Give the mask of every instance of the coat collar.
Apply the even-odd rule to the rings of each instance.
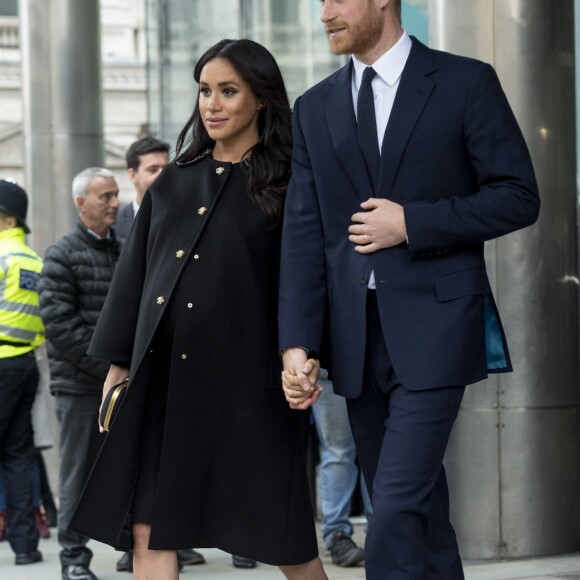
[[[413,129],[434,87],[434,82],[428,77],[437,67],[431,51],[414,37],[411,37],[413,45],[403,72],[393,107],[385,133],[381,151],[381,164],[379,180],[379,197],[390,197],[391,192],[402,156]],[[341,69],[330,79],[325,102],[325,111],[333,146],[355,188],[363,201],[372,195],[372,184],[368,175],[361,150],[358,146],[353,147],[353,143],[357,143],[357,128],[352,95],[352,74],[353,64],[351,59],[348,64]]]
[[[109,235],[104,238],[99,238],[93,233],[91,233],[82,221],[78,218],[76,229],[80,236],[90,245],[103,251],[108,247],[119,247],[120,245],[119,241],[116,236],[113,228],[109,228]]]

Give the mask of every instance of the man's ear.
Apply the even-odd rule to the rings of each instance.
[[[85,202],[85,198],[82,196],[77,196],[75,200],[75,204],[78,210],[81,211]]]
[[[136,184],[136,170],[133,168],[128,168],[127,171],[128,176],[130,180],[133,184]]]

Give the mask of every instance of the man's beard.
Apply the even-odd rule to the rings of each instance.
[[[330,28],[340,28],[344,27],[346,34],[344,39],[336,39],[335,43],[329,36],[330,47],[333,53],[338,55],[345,54],[364,54],[375,46],[378,42],[383,31],[383,21],[379,14],[369,10],[361,20],[355,23],[348,25],[339,25],[335,24],[327,28],[327,35]]]

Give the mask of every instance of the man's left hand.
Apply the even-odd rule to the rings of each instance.
[[[380,249],[392,247],[407,241],[407,236],[403,206],[387,199],[371,198],[360,205],[365,212],[358,212],[352,216],[353,225],[349,226],[349,240],[356,244],[355,251],[365,254],[371,253]]]

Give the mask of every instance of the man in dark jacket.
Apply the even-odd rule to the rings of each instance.
[[[120,238],[126,239],[145,193],[168,162],[169,144],[159,140],[151,136],[147,136],[140,139],[131,144],[126,154],[127,172],[129,177],[135,188],[135,197],[131,203],[124,206],[119,210],[115,230]]]
[[[39,285],[40,309],[46,332],[51,371],[51,393],[56,396],[56,410],[60,426],[60,500],[58,518],[58,539],[62,549],[60,555],[63,580],[96,580],[96,576],[89,570],[92,553],[86,546],[88,539],[68,530],[69,522],[101,443],[97,420],[103,383],[108,370],[107,364],[86,354],[98,318],[106,297],[121,247],[111,226],[115,223],[119,206],[117,184],[112,173],[104,168],[88,168],[79,173],[73,180],[72,188],[73,200],[78,210],[80,219],[73,231],[58,240],[47,249],[44,266]]]

